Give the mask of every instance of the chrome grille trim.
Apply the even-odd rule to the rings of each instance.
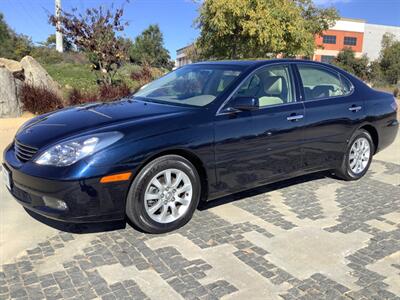
[[[34,147],[23,144],[16,140],[15,139],[14,144],[15,154],[18,159],[23,162],[27,162],[28,161],[37,153],[38,149]]]

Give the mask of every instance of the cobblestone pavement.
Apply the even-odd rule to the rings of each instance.
[[[162,235],[150,235],[141,233],[129,227],[96,233],[76,234],[61,231],[48,239],[39,240],[36,247],[28,249],[0,267],[0,299],[96,299],[342,299],[400,299],[400,165],[375,159],[366,177],[357,182],[344,182],[318,174],[261,188],[216,203],[196,212],[192,221],[178,231]]]

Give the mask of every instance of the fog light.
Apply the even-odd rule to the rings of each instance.
[[[68,208],[67,204],[63,201],[55,198],[45,196],[44,195],[43,200],[45,204],[45,205],[51,208],[59,210],[67,210]]]

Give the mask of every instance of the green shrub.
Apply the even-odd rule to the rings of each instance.
[[[62,53],[64,63],[79,64],[89,64],[89,61],[86,55],[82,52],[79,52],[70,51]]]
[[[353,74],[363,80],[367,80],[371,77],[369,73],[369,66],[368,68],[369,62],[367,56],[363,56],[360,58],[355,58],[355,52],[350,48],[345,48],[339,52],[338,56],[334,59],[333,63],[339,67]]]
[[[41,64],[54,64],[61,63],[63,60],[63,55],[52,48],[42,47],[37,47],[32,50],[31,55],[33,57]]]

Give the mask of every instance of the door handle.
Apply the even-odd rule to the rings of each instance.
[[[362,106],[352,106],[348,108],[350,110],[348,111],[357,112],[362,109]]]
[[[289,121],[296,121],[303,118],[305,116],[301,115],[295,115],[291,116],[288,116],[287,119]]]

